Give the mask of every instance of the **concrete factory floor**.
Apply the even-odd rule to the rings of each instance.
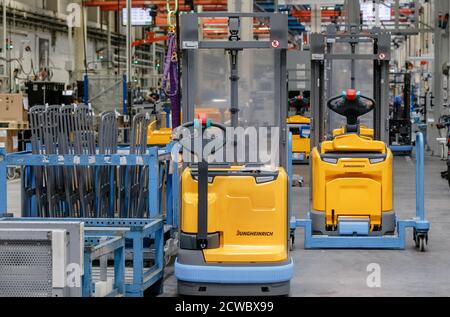
[[[299,229],[296,233],[296,248],[291,254],[295,264],[295,274],[291,284],[291,296],[450,296],[450,189],[446,180],[441,179],[440,174],[446,163],[434,157],[425,157],[425,198],[427,217],[431,224],[429,244],[426,253],[420,253],[415,249],[411,231],[407,235],[407,247],[405,251],[386,250],[303,250],[303,230]],[[395,186],[394,193],[395,209],[399,218],[408,218],[413,216],[415,211],[415,169],[413,161],[408,157],[395,157],[394,168]],[[309,166],[296,165],[293,173],[305,176],[305,187],[301,188],[297,187],[293,188],[293,206],[297,217],[305,217],[308,209],[309,181]],[[13,181],[8,183],[8,210],[19,216],[20,204],[20,181]],[[366,267],[371,263],[380,264],[381,274],[381,288],[368,288],[366,281],[369,274]],[[176,281],[173,271],[173,266],[168,266],[166,270],[163,296],[176,296]]]

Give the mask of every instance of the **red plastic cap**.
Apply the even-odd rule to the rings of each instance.
[[[300,95],[295,98],[300,101],[302,100],[302,96]]]
[[[346,96],[347,100],[352,101],[356,100],[357,96],[357,93],[355,89],[347,89],[346,94]]]
[[[206,125],[207,121],[207,117],[206,113],[199,113],[198,116],[198,118],[200,122],[202,125]]]

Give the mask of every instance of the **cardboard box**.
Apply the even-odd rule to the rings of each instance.
[[[6,148],[7,153],[16,152],[18,151],[18,132],[20,132],[16,129],[9,129],[4,128],[0,129],[0,147],[2,148]]]
[[[9,121],[28,122],[28,114],[24,107],[23,102],[23,98],[22,94],[6,94],[2,93],[4,94],[0,94],[0,121]]]

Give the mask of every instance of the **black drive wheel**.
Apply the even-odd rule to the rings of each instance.
[[[447,171],[447,179],[450,187],[450,166],[448,166]]]
[[[413,232],[413,239],[415,243],[415,247],[418,248],[419,248],[420,244],[419,246],[419,238],[418,238],[416,229],[414,227]]]
[[[425,250],[426,241],[425,236],[419,236],[419,250],[420,252],[424,252]]]

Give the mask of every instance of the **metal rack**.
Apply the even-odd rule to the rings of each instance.
[[[171,196],[172,191],[177,190],[171,186],[179,180],[171,180],[167,185],[169,189],[166,198],[166,227],[164,227],[160,193],[158,192],[160,177],[160,167],[157,148],[150,148],[147,154],[114,154],[110,156],[102,154],[92,155],[66,155],[62,157],[55,154],[45,155],[26,152],[11,154],[6,154],[4,149],[0,149],[0,214],[6,212],[7,201],[6,180],[6,169],[8,165],[20,165],[27,169],[34,167],[49,167],[56,166],[73,167],[96,166],[100,167],[115,166],[146,166],[148,170],[148,199],[149,214],[147,219],[115,218],[45,218],[45,220],[56,220],[60,221],[77,220],[85,222],[85,227],[93,227],[97,229],[89,229],[90,234],[97,235],[115,236],[119,233],[123,234],[126,240],[132,240],[132,251],[133,269],[127,269],[126,296],[142,296],[144,290],[162,280],[164,261],[164,231],[176,230],[178,219],[176,209],[178,205],[177,195]],[[152,254],[151,258],[154,264],[149,268],[143,267],[144,255],[144,239],[153,241]],[[36,196],[26,197],[25,205],[30,206],[23,216],[36,217]],[[42,218],[27,218],[27,220],[42,220]]]
[[[153,286],[157,292],[161,292],[164,264],[164,227],[163,220],[159,218],[151,219],[91,218],[3,218],[4,221],[25,222],[34,222],[40,227],[53,223],[82,222],[84,227],[84,264],[83,287],[82,292],[83,296],[92,296],[95,282],[106,280],[107,277],[114,278],[114,286],[115,290],[110,296],[121,294],[128,296],[143,296],[144,291]],[[114,259],[114,265],[112,266],[100,260],[100,266],[93,266],[92,261],[110,255],[106,258]],[[125,260],[132,260],[132,266],[125,266]]]
[[[125,240],[122,236],[106,237],[103,235],[96,235],[92,236],[86,236],[84,243],[84,269],[82,294],[84,298],[93,296],[98,297],[112,297],[125,295]],[[113,284],[109,293],[106,286],[104,291],[100,293],[99,287],[95,287],[96,285],[92,275],[93,268],[93,261],[99,258],[100,264],[100,277],[98,282],[108,284],[108,269],[107,262],[109,254],[114,258]]]
[[[85,258],[88,263],[98,257],[102,258],[107,250],[111,251],[118,250],[121,243],[117,237],[123,237],[126,244],[127,259],[132,260],[133,267],[103,268],[85,267],[86,281],[93,280],[124,270],[125,296],[142,296],[145,290],[152,287],[161,292],[164,265],[165,233],[169,233],[172,241],[178,227],[178,164],[171,157],[172,144],[162,147],[147,147],[146,140],[148,119],[144,114],[134,117],[130,146],[118,146],[116,135],[117,127],[114,114],[107,112],[101,114],[98,136],[99,141],[97,146],[92,114],[87,106],[49,106],[32,109],[34,123],[33,146],[22,152],[7,154],[4,148],[0,148],[0,215],[7,212],[7,166],[20,166],[22,170],[22,216],[31,221],[83,221],[86,229],[86,236],[91,238],[85,241]],[[92,283],[84,284],[83,294],[87,296],[93,292]],[[119,277],[114,284],[115,294],[121,294],[121,282]],[[171,241],[172,248],[177,246]],[[121,258],[116,251],[115,256]]]
[[[101,232],[90,233],[81,219],[23,218],[7,218],[0,218],[0,266],[3,271],[7,271],[11,274],[4,274],[0,276],[0,296],[15,296],[90,297],[121,296],[125,295],[125,239],[123,235],[108,236]],[[105,261],[109,258],[115,262],[111,266],[114,270],[109,277],[106,273],[108,268]],[[100,278],[94,279],[91,273],[94,269],[101,271]],[[100,265],[92,262],[100,258]]]

